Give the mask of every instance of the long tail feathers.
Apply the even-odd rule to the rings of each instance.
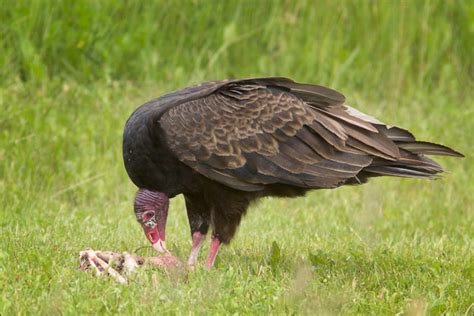
[[[458,157],[464,157],[462,154],[448,147],[430,142],[418,141],[410,131],[394,126],[388,126],[374,118],[359,111],[345,104],[345,97],[337,91],[321,86],[297,83],[285,78],[259,78],[251,80],[259,83],[288,91],[300,98],[313,108],[317,114],[318,120],[309,127],[319,138],[312,137],[312,148],[325,149],[327,155],[330,151],[339,150],[350,154],[364,153],[373,159],[372,163],[364,168],[354,177],[347,180],[345,184],[354,184],[367,181],[367,178],[386,175],[391,176],[419,178],[437,178],[439,173],[443,173],[443,168],[437,163],[423,155],[440,155]],[[299,137],[305,137],[305,134],[300,133]]]
[[[433,160],[423,155],[440,155],[458,157],[465,157],[462,154],[446,146],[428,142],[411,140],[409,141],[395,141],[396,145],[400,148],[400,152],[402,156],[399,160],[393,161],[382,159],[375,159],[373,163],[367,167],[358,175],[359,181],[366,182],[368,177],[385,176],[391,176],[417,178],[425,178],[434,179],[439,178],[438,174],[444,171],[442,167]],[[409,136],[404,139],[408,140]]]
[[[441,145],[429,142],[419,141],[412,141],[410,142],[397,142],[398,147],[406,150],[416,154],[439,155],[458,157],[464,157],[464,155],[446,146]]]

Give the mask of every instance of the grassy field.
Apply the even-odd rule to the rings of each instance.
[[[474,203],[474,161],[471,155],[474,144],[474,1],[154,1],[0,1],[0,315],[51,314],[272,314],[347,314],[472,315],[474,311],[473,207]],[[232,244],[221,251],[215,269],[207,273],[201,268],[192,273],[148,270],[137,273],[128,287],[105,279],[98,279],[77,270],[79,251],[85,248],[131,251],[148,244],[131,210],[135,188],[124,171],[121,154],[121,136],[124,123],[135,106],[169,91],[205,80],[270,75],[287,76],[299,81],[325,84],[344,92],[350,104],[388,123],[408,128],[420,138],[446,144],[466,154],[464,159],[438,158],[449,172],[441,181],[427,181],[392,178],[376,179],[363,186],[314,192],[296,200],[264,199],[250,210]],[[191,245],[183,200],[179,196],[171,202],[167,239],[173,253],[184,259]],[[139,254],[152,254],[147,248]]]

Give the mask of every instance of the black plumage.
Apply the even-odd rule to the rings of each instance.
[[[208,82],[171,93],[142,105],[134,112],[126,123],[123,142],[123,153],[126,169],[131,179],[139,188],[164,193],[170,197],[184,193],[191,231],[203,234],[211,227],[215,238],[224,243],[231,240],[241,219],[251,201],[262,196],[300,196],[310,189],[335,188],[343,185],[361,183],[372,177],[384,175],[419,178],[432,178],[443,171],[442,167],[424,155],[444,155],[461,157],[461,154],[445,146],[417,141],[411,133],[398,127],[390,127],[344,104],[346,98],[337,91],[321,86],[297,83],[285,78],[259,78],[240,80],[228,80]]]

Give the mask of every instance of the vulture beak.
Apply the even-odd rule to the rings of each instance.
[[[150,242],[155,250],[159,252],[160,253],[167,253],[169,252],[166,247],[165,238],[165,228],[166,222],[160,230],[159,223],[155,227],[151,228],[145,226],[144,228],[144,232],[147,238]]]
[[[159,240],[157,243],[153,244],[154,249],[158,251],[160,253],[169,253],[169,252],[166,247],[166,244],[164,240]]]

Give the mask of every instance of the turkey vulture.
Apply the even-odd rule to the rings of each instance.
[[[168,209],[168,199],[180,194],[184,195],[191,232],[192,246],[188,264],[194,266],[201,246],[210,226],[212,230],[211,245],[206,262],[207,269],[212,267],[221,243],[226,244],[230,242],[251,201],[266,196],[291,197],[302,196],[310,189],[329,189],[345,185],[365,183],[370,177],[391,176],[431,179],[443,171],[442,167],[424,155],[443,155],[460,157],[464,155],[445,146],[417,140],[408,130],[387,125],[344,104],[346,99],[341,93],[323,86],[297,83],[287,78],[256,78],[252,79],[211,81],[176,91],[146,103],[137,108],[126,122],[123,138],[123,157],[126,170],[133,183],[139,187],[134,203],[134,212],[147,237],[157,251],[166,251],[165,232]]]

